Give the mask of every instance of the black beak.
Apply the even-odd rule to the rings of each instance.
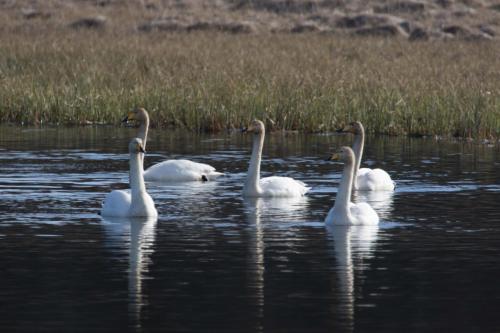
[[[241,129],[241,133],[246,133],[248,128],[246,127],[244,127]]]
[[[129,120],[127,115],[125,118],[123,118],[121,122],[123,123],[127,123]]]
[[[139,148],[139,152],[144,153],[146,153],[145,149],[141,146]]]

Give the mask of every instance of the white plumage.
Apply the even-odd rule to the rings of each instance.
[[[271,176],[271,177],[262,178],[259,183],[262,190],[261,197],[299,197],[304,195],[310,188],[306,186],[306,184],[301,181],[296,180],[292,178],[288,177]]]
[[[361,122],[353,122],[343,131],[353,133],[355,137],[354,143],[352,148],[355,156],[354,176],[353,189],[363,191],[391,191],[395,189],[395,184],[388,173],[381,169],[360,168],[361,161],[364,147],[364,128]]]
[[[254,120],[252,124],[246,131],[249,132],[254,133],[252,154],[248,171],[243,190],[243,195],[247,197],[298,197],[302,196],[309,191],[310,187],[307,187],[305,183],[293,179],[289,177],[280,177],[274,176],[260,179],[260,167],[265,134],[265,128],[263,123],[258,120]]]
[[[173,182],[177,181],[181,182],[186,181],[212,180],[223,174],[215,171],[215,168],[207,164],[193,162],[193,161],[181,159],[182,160],[167,160],[154,165],[147,169],[144,174],[144,179],[147,181],[158,181]]]
[[[349,202],[348,207],[348,213],[346,214],[344,210],[335,209],[335,206],[330,210],[324,222],[328,224],[341,225],[378,225],[379,221],[379,218],[377,214],[369,204],[363,202],[361,203],[355,203]]]
[[[390,191],[394,190],[395,185],[388,173],[382,169],[378,168],[374,169],[366,168],[360,168],[357,173],[356,184],[356,189],[363,191]]]
[[[142,160],[139,156],[140,152],[144,152],[141,140],[137,138],[133,138],[129,146],[130,158],[130,171],[129,175],[130,191],[118,190],[113,191],[107,194],[101,209],[101,215],[111,217],[157,217],[157,212],[153,200],[146,191],[143,176]]]
[[[213,180],[219,176],[223,175],[223,173],[217,172],[215,170],[211,165],[194,162],[187,160],[167,160],[154,165],[146,170],[144,173],[145,180],[150,181],[178,182],[199,181],[206,181]],[[123,122],[136,121],[139,123],[138,137],[142,139],[144,147],[146,147],[147,137],[149,126],[149,116],[146,110],[142,108],[136,108],[128,113]]]
[[[333,225],[377,225],[379,222],[379,218],[377,214],[369,204],[365,203],[352,203],[351,200],[352,185],[354,174],[354,169],[355,157],[351,148],[347,147],[342,147],[339,153],[333,155],[331,159],[341,159],[344,163],[344,168],[333,208],[329,212],[325,220],[325,223]]]

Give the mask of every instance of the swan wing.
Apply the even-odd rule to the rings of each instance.
[[[390,191],[394,190],[395,185],[390,176],[387,172],[379,168],[375,169],[361,168],[357,175],[357,190],[378,191],[383,191],[385,190]]]
[[[379,218],[377,214],[369,204],[363,202],[361,203],[350,203],[349,207],[353,225],[377,225],[379,222]]]
[[[144,179],[150,181],[198,181],[203,180],[203,176],[205,176],[207,180],[211,180],[223,174],[215,171],[215,168],[207,164],[194,162],[187,160],[167,160],[154,165],[146,170],[144,174]]]
[[[360,168],[357,173],[358,177],[361,176],[362,176],[372,171],[372,169],[368,168]]]
[[[131,196],[128,191],[120,190],[116,190],[107,194],[103,203],[101,211],[101,216],[109,216],[122,217],[127,216],[131,205]]]
[[[274,197],[297,197],[302,196],[309,191],[310,187],[307,187],[305,183],[302,182],[289,177],[285,177],[271,176],[273,177],[262,178],[260,181],[260,186],[263,192],[263,196]]]

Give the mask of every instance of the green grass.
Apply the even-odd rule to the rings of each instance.
[[[117,123],[130,108],[142,106],[149,110],[154,126],[179,128],[199,132],[219,131],[248,123],[254,117],[273,120],[276,129],[297,130],[308,132],[335,130],[350,120],[361,120],[369,132],[399,135],[437,135],[482,138],[500,138],[500,46],[495,43],[441,42],[412,43],[396,40],[345,38],[328,35],[306,34],[232,35],[212,33],[178,34],[124,34],[54,31],[37,34],[3,33],[0,51],[0,122],[7,123],[75,125],[89,123]]]

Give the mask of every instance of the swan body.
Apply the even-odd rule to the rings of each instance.
[[[272,177],[268,177],[260,179],[259,184],[261,190],[259,195],[255,196],[270,197],[299,197],[304,195],[310,188],[306,186],[306,184],[302,182],[289,177],[270,176]]]
[[[146,170],[144,173],[144,180],[149,181],[180,182],[199,181],[207,181],[212,180],[224,174],[214,170],[216,169],[207,164],[194,162],[187,160],[167,160],[154,165]],[[138,137],[142,139],[144,147],[146,147],[147,136],[149,124],[149,116],[146,110],[142,108],[137,108],[132,111],[130,111],[123,121],[125,122],[132,121],[137,121],[139,124]]]
[[[143,173],[142,160],[139,153],[144,152],[141,140],[137,138],[133,138],[129,145],[130,159],[130,191],[116,190],[109,193],[106,197],[101,210],[101,215],[109,217],[157,217],[157,212],[154,202],[146,190],[143,177]]]
[[[355,156],[355,163],[353,187],[354,190],[367,191],[391,191],[395,189],[395,184],[388,173],[382,169],[360,168],[361,161],[364,147],[364,128],[361,122],[353,122],[343,131],[353,133],[355,136],[355,140],[352,148]]]
[[[369,204],[363,202],[359,203],[354,203],[350,202],[346,211],[338,210],[340,209],[335,210],[335,206],[330,210],[324,222],[328,224],[349,226],[350,225],[378,225],[379,221],[379,218],[377,214]]]
[[[351,148],[347,147],[342,147],[339,153],[332,156],[332,159],[341,159],[344,163],[344,168],[341,180],[337,194],[334,206],[329,212],[324,222],[329,225],[377,225],[379,222],[379,218],[377,214],[369,204],[365,203],[355,203],[351,202],[352,183],[354,176],[354,171],[355,157]]]
[[[305,183],[301,182],[289,177],[282,177],[274,176],[260,179],[260,165],[262,156],[262,152],[265,134],[265,128],[263,123],[258,120],[254,120],[253,124],[245,131],[254,133],[252,155],[247,175],[243,189],[243,196],[248,197],[299,197],[305,195],[305,193],[309,191],[310,187],[307,187]]]
[[[216,172],[214,168],[208,164],[198,163],[188,160],[183,159],[181,160],[167,160],[154,165],[146,170],[144,174],[145,180],[150,181],[197,181],[201,180],[206,181],[214,179],[223,174],[219,172]]]
[[[355,189],[362,191],[393,191],[395,187],[394,183],[388,173],[382,169],[378,168],[374,169],[366,168],[362,168],[357,171],[356,184]]]

